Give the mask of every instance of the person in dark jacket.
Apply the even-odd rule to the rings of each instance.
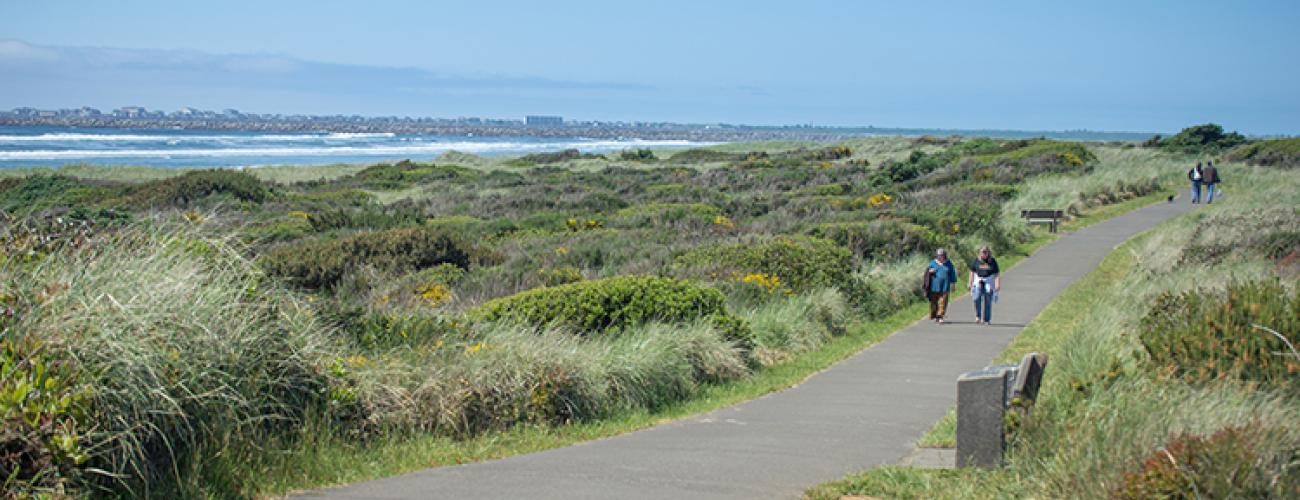
[[[1195,204],[1199,203],[1202,183],[1204,178],[1204,176],[1201,162],[1197,162],[1194,168],[1188,171],[1188,178],[1191,182],[1191,203]]]
[[[929,284],[926,293],[930,303],[930,319],[940,324],[944,323],[949,294],[957,279],[954,265],[947,258],[946,250],[941,248],[936,251],[936,257],[928,263],[927,280]]]
[[[983,246],[979,251],[978,257],[970,262],[970,277],[972,298],[975,306],[977,324],[989,324],[991,320],[991,312],[992,304],[995,300],[1000,289],[1000,269],[996,260],[991,254],[991,249],[987,246]]]
[[[1209,204],[1213,203],[1215,194],[1215,185],[1221,181],[1212,160],[1207,162],[1207,166],[1202,170],[1203,180],[1206,190],[1206,203]]]

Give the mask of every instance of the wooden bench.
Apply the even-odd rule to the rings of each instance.
[[[1056,233],[1059,222],[1064,216],[1064,210],[1046,209],[1030,209],[1021,211],[1021,217],[1026,219],[1031,223],[1046,223],[1050,224],[1050,232]]]

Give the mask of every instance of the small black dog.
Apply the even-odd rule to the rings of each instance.
[[[1173,203],[1175,195],[1169,195],[1167,199],[1168,203]]]

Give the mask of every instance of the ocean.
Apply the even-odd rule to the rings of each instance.
[[[687,148],[713,144],[680,140],[622,140],[563,138],[416,135],[385,133],[262,133],[256,132],[140,129],[98,129],[40,126],[0,126],[0,168],[49,167],[69,164],[134,165],[162,167],[248,167],[278,165],[318,165],[348,163],[371,163],[402,160],[429,161],[450,150],[487,156],[511,155],[576,148],[584,152],[606,152],[634,148]]]

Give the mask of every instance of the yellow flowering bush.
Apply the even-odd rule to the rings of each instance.
[[[893,201],[893,197],[885,193],[878,193],[868,198],[868,205],[872,208],[876,208],[886,204]]]
[[[429,306],[435,308],[444,304],[453,298],[453,294],[447,287],[440,283],[432,283],[421,286],[417,291],[422,301]]]
[[[306,220],[310,218],[310,214],[306,212],[302,211],[291,211],[287,213],[287,216]]]

